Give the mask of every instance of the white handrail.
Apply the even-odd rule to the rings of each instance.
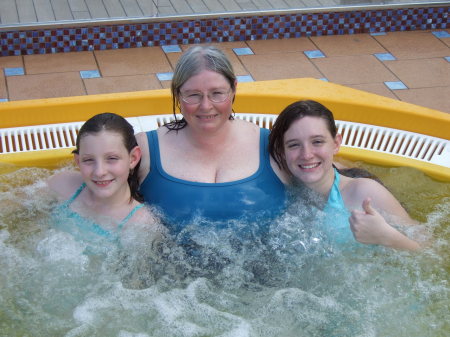
[[[380,152],[431,163],[450,168],[450,141],[443,139],[421,134],[389,128],[338,120],[336,122],[338,130],[343,136],[342,146]],[[77,133],[84,122],[79,122],[20,127],[0,129],[0,154],[68,148],[74,147]],[[133,126],[136,133],[153,130],[174,119],[172,114],[166,115],[156,115],[126,118]],[[263,128],[271,128],[278,115],[237,113],[235,117],[254,123]]]

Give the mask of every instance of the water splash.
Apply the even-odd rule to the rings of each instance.
[[[309,221],[320,216],[320,211],[296,205],[281,219],[273,223],[266,237],[236,235],[232,228],[249,228],[249,233],[257,233],[257,224],[233,223],[232,227],[217,231],[193,224],[189,229],[199,254],[195,257],[187,255],[185,250],[169,241],[160,245],[156,251],[144,245],[133,245],[134,239],[130,237],[124,247],[110,250],[106,256],[86,255],[84,243],[52,227],[48,217],[52,207],[44,198],[34,198],[44,180],[51,172],[38,169],[34,172],[27,169],[4,174],[0,179],[8,186],[0,191],[0,200],[19,205],[16,213],[7,209],[0,218],[0,336],[116,336],[120,337],[175,336],[369,336],[409,336],[432,337],[446,334],[449,328],[447,316],[450,308],[449,261],[448,241],[450,237],[448,184],[440,184],[430,180],[416,185],[427,189],[414,190],[415,195],[405,201],[408,207],[420,212],[420,194],[430,195],[430,187],[440,198],[432,200],[432,205],[423,205],[420,216],[424,226],[432,236],[430,246],[421,253],[393,252],[386,249],[336,249]]]

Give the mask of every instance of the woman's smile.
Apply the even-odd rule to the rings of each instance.
[[[217,114],[211,114],[207,115],[197,115],[197,118],[203,120],[210,120],[214,119],[220,115]]]

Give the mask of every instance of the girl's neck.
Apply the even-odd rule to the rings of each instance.
[[[314,183],[308,184],[305,185],[319,194],[327,198],[330,192],[334,182],[335,176],[335,172],[333,166],[322,179]]]
[[[100,198],[96,197],[94,193],[89,190],[87,190],[86,206],[100,215],[104,215],[114,217],[116,217],[115,214],[120,214],[122,209],[126,206],[130,205],[132,202],[131,197],[131,193],[128,185],[110,197],[106,198]],[[121,215],[118,217],[121,218]]]

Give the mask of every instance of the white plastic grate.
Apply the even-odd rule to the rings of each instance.
[[[75,123],[53,124],[0,129],[0,154],[22,152],[57,149],[74,147],[78,131],[83,122],[77,122]]]
[[[343,137],[342,146],[380,152],[436,164],[450,168],[450,141],[443,139],[406,131],[345,121],[336,121],[338,131]],[[84,122],[43,125],[0,129],[0,154],[68,148],[75,147],[77,133]],[[172,114],[158,115],[127,118],[137,132],[153,130],[174,119]],[[235,117],[254,123],[263,128],[271,128],[278,115],[238,113]]]
[[[342,146],[350,147],[385,153],[408,158],[432,163],[450,168],[450,141],[443,139],[406,131],[351,122],[343,121],[337,121],[338,132],[343,136]]]

